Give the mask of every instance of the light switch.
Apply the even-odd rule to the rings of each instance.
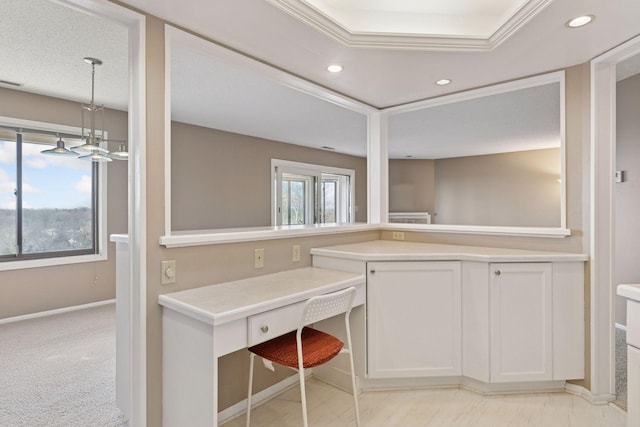
[[[162,284],[170,284],[176,282],[176,260],[170,260],[168,261],[162,261]]]

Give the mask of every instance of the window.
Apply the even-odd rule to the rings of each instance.
[[[11,128],[0,123],[0,262],[97,254],[100,248],[98,218],[98,188],[99,168],[98,164],[72,157],[49,156],[42,154],[42,150],[54,147],[57,139],[55,125],[50,125],[48,130],[28,130]],[[75,141],[65,132],[67,146],[79,145],[79,135]]]
[[[353,222],[353,190],[355,183],[355,170],[272,159],[273,189],[272,196],[272,225],[297,225],[327,223],[346,223]]]

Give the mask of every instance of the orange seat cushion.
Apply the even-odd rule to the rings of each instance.
[[[342,341],[331,335],[308,327],[304,327],[302,333],[303,368],[309,368],[320,365],[332,359],[340,352],[344,345]],[[258,356],[288,367],[298,368],[298,363],[296,337],[297,330],[286,334],[249,348],[250,351]]]

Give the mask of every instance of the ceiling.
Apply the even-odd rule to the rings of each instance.
[[[491,50],[482,52],[420,48],[374,48],[352,47],[303,22],[265,0],[183,0],[179,1],[125,0],[123,2],[181,26],[259,61],[376,108],[389,107],[546,72],[585,62],[639,33],[640,3],[636,0],[617,0],[614,8],[609,0],[550,0],[506,39]],[[236,132],[310,146],[330,146],[348,154],[366,155],[366,121],[362,115],[281,86],[275,82],[177,49],[172,81],[175,86],[172,113],[175,119]],[[126,110],[128,99],[127,68],[127,30],[118,24],[45,0],[1,0],[0,5],[0,23],[3,33],[0,43],[0,79],[25,84],[17,89],[86,102],[90,94],[90,67],[81,60],[85,55],[100,58],[105,63],[96,70],[96,101],[110,107]],[[465,13],[470,10],[463,0],[436,2],[399,0],[392,3],[406,8],[429,3],[456,5]],[[589,26],[570,30],[564,25],[569,19],[582,14],[592,14],[597,17]],[[640,71],[640,61],[630,59],[619,67],[620,76],[630,76]],[[353,7],[389,7],[386,1],[342,0]],[[345,71],[335,74],[327,73],[326,65],[340,62]],[[433,83],[442,77],[454,80],[449,86],[438,86]],[[433,125],[456,126],[441,120]],[[494,3],[471,1],[474,5]],[[338,4],[333,0],[322,0],[326,3]],[[475,137],[476,146],[483,143]]]

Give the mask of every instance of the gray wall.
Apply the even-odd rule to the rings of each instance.
[[[396,159],[389,161],[389,212],[413,212],[426,211],[432,214],[432,224],[549,227],[560,227],[560,207],[561,185],[558,181],[561,171],[561,158],[560,149],[546,149],[507,153],[432,160]]]
[[[272,158],[355,170],[355,203],[357,207],[356,222],[367,222],[367,160],[363,158],[216,130],[177,122],[172,122],[172,230],[192,230],[260,226],[271,226],[271,162]]]
[[[435,216],[433,222],[439,224],[502,226],[559,227],[561,211],[560,199],[561,195],[561,183],[557,181],[561,175],[561,160],[560,149],[536,150],[435,160]]]
[[[423,159],[389,159],[389,212],[434,212],[435,176],[435,161]]]
[[[623,283],[640,283],[640,264],[639,259],[640,247],[640,97],[640,73],[617,83],[616,106],[617,123],[616,130],[616,169],[626,171],[626,182],[615,184],[615,229],[614,286]],[[616,296],[615,317],[616,322],[626,326],[626,299]]]
[[[108,259],[105,261],[5,271],[0,271],[0,318],[10,317],[106,300],[115,298],[115,244],[107,243]],[[79,103],[8,89],[0,88],[0,116],[10,117],[79,127],[81,123],[81,112]],[[108,234],[127,232],[127,162],[115,161],[108,164],[108,217],[107,228]],[[105,125],[111,139],[127,140],[127,112],[106,110]]]

